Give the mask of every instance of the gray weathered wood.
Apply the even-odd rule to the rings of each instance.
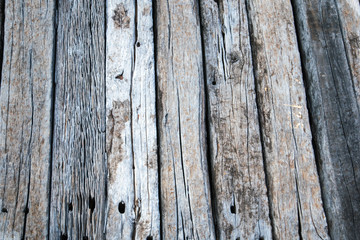
[[[329,226],[330,234],[333,239],[360,239],[360,193],[359,189],[360,175],[360,121],[359,102],[356,98],[356,84],[359,80],[359,60],[357,56],[360,50],[356,47],[358,43],[359,25],[359,7],[356,1],[323,1],[319,2],[309,1],[300,1],[294,0],[305,74],[307,82],[311,117],[313,124],[313,131],[318,160],[325,207]],[[344,10],[340,18],[337,3],[341,3]],[[348,15],[349,8],[348,4],[354,5],[353,15]],[[352,23],[347,18],[353,16]]]
[[[277,0],[265,1],[256,0],[248,2],[248,10],[251,32],[253,57],[255,72],[257,97],[260,119],[269,194],[270,212],[272,220],[274,237],[278,239],[307,239],[328,238],[326,221],[323,209],[319,183],[312,144],[312,138],[308,118],[308,113],[302,76],[301,67],[295,31],[291,5],[289,0]]]
[[[162,213],[162,231],[163,239],[214,239],[215,237],[211,205],[207,163],[206,139],[204,110],[204,84],[201,39],[198,2],[193,0],[180,1],[176,0],[159,0],[156,5],[157,39],[157,50],[158,112],[158,120],[160,148],[161,207]]]
[[[26,2],[13,0],[5,3],[5,24],[4,49],[0,98],[0,205],[1,209],[0,218],[0,239],[46,239],[48,231],[48,200],[51,141],[52,74],[54,31],[54,2],[50,0],[46,2],[35,0]]]
[[[263,162],[258,116],[255,95],[255,84],[253,72],[247,15],[245,1],[227,0],[216,2],[212,0],[203,0],[201,6],[206,67],[206,84],[208,95],[210,131],[210,151],[213,174],[212,184],[215,192],[216,226],[219,239],[272,239],[271,226],[269,216],[269,209]]]
[[[58,1],[58,19],[55,81],[56,81],[54,134],[53,151],[50,224],[50,239],[104,239],[105,225],[105,214],[107,193],[106,184],[105,131],[105,7],[104,1],[90,0]]]
[[[155,92],[154,51],[153,33],[152,0],[137,1],[109,0],[107,4],[107,40],[106,63],[106,83],[107,89],[106,93],[107,129],[107,154],[109,170],[109,196],[107,224],[106,230],[108,239],[144,239],[148,237],[154,239],[160,239],[160,215],[159,208],[157,146],[156,125]]]

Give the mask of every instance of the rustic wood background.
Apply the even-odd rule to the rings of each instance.
[[[185,239],[285,239],[360,239],[360,4],[358,0],[44,0],[0,0],[0,239]]]

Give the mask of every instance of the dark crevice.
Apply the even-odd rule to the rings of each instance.
[[[269,206],[269,215],[271,226],[272,238],[277,240],[275,232],[275,225],[273,215],[272,216],[273,210],[272,203],[271,199],[270,188],[267,163],[265,148],[264,132],[261,117],[262,119],[262,114],[260,109],[261,103],[259,98],[260,94],[257,84],[256,84],[258,80],[256,76],[256,72],[258,71],[257,64],[257,50],[258,52],[256,41],[254,35],[252,24],[252,20],[250,16],[250,10],[251,12],[250,6],[247,0],[245,0],[245,6],[246,15],[248,22],[248,28],[250,39],[251,54],[253,69],[254,82],[255,90],[256,106],[258,113],[258,122],[260,134],[260,139],[262,151],[263,163],[265,177],[265,181]]]
[[[104,202],[104,215],[107,216],[107,207],[105,206],[109,206],[108,199],[108,176],[109,176],[107,160],[106,145],[107,134],[106,127],[106,68],[107,44],[107,33],[106,35],[107,29],[107,1],[104,1],[104,34],[103,32],[104,40],[104,50],[105,48],[104,57],[104,87],[103,91],[104,97],[103,114],[103,124],[102,129],[101,129],[104,134],[104,150],[103,159],[105,168],[104,183],[105,187],[104,191],[105,197],[103,204]],[[103,232],[103,236],[106,240],[106,231]],[[106,229],[106,220],[107,222],[106,216],[104,220],[105,224],[105,231]]]
[[[298,50],[300,55],[301,68],[306,97],[306,105],[307,105],[310,128],[312,136],[312,145],[314,152],[315,162],[317,170],[317,173],[320,177],[321,167],[321,154],[318,146],[316,134],[316,125],[312,116],[314,116],[311,109],[311,102],[308,100],[311,99],[310,94],[309,78],[306,69],[305,64],[306,58],[306,54],[302,46],[300,28],[300,24],[304,24],[299,17],[298,12],[299,12],[298,5],[295,0],[291,0],[292,9],[294,18],[294,22],[297,41]],[[321,198],[324,205],[325,202],[325,189],[322,187],[324,186],[319,176],[319,182],[321,187]],[[330,226],[326,209],[324,206],[324,210],[328,227],[328,234],[330,237]]]
[[[152,10],[153,24],[153,33],[154,55],[154,61],[155,83],[155,96],[156,118],[156,122],[157,144],[157,152],[158,174],[158,194],[160,218],[160,232],[159,234],[160,240],[162,240],[163,236],[162,235],[162,210],[161,203],[162,205],[161,192],[161,178],[160,145],[160,126],[159,105],[159,95],[158,93],[159,91],[157,73],[157,48],[158,50],[157,41],[157,11],[156,0],[152,0],[152,6],[153,12]]]
[[[0,0],[0,87],[1,89],[2,81],[2,68],[3,62],[4,44],[4,39],[5,31],[4,33],[5,19],[5,0]]]
[[[58,0],[56,0],[54,4],[55,4],[54,9],[54,19],[53,24],[54,28],[53,39],[53,46],[52,69],[52,81],[51,106],[50,115],[51,113],[50,120],[51,127],[50,132],[50,149],[49,164],[49,168],[48,193],[49,191],[48,200],[48,214],[47,239],[50,239],[50,231],[51,213],[51,209],[52,187],[52,169],[54,149],[54,141],[55,133],[54,135],[55,127],[55,114],[56,92],[56,69],[57,47],[57,33],[58,25],[57,27],[58,21],[58,11],[59,5]]]
[[[209,180],[210,188],[210,201],[213,221],[214,227],[215,235],[218,239],[219,235],[217,219],[217,210],[216,212],[217,200],[216,195],[215,186],[213,182],[214,178],[213,177],[213,165],[211,160],[213,156],[212,156],[210,147],[211,145],[211,138],[210,131],[211,127],[210,112],[210,107],[209,94],[207,86],[210,81],[212,85],[216,85],[216,80],[214,79],[213,81],[209,80],[207,76],[206,62],[206,54],[205,39],[203,25],[202,12],[201,8],[202,0],[197,1],[198,5],[198,14],[200,24],[202,59],[203,70],[204,84],[204,91],[205,95],[204,104],[205,108],[204,111],[205,115],[206,147],[206,153],[208,169]]]

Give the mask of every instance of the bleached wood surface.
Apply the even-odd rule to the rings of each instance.
[[[210,131],[209,130],[210,144],[210,152],[212,167],[212,181],[215,192],[216,226],[219,239],[271,239],[271,226],[269,216],[269,210],[260,136],[258,116],[255,95],[255,88],[247,17],[245,1],[224,0],[217,3],[212,0],[201,1],[201,14],[203,26],[203,33],[206,65],[206,85],[208,96]]]
[[[291,4],[286,0],[274,1],[263,1],[255,0],[248,2],[248,5],[256,83],[257,99],[260,115],[262,138],[267,175],[270,206],[270,217],[272,218],[274,237],[278,239],[298,239],[303,238],[307,239],[318,238],[324,239],[328,238],[327,225],[323,208],[320,189],[313,148],[303,80]]]
[[[210,190],[207,161],[205,122],[205,111],[204,81],[199,13],[198,2],[193,0],[175,1],[159,0],[156,7],[157,25],[157,67],[158,97],[159,147],[161,190],[162,234],[164,239],[215,239],[213,218],[210,199]]]
[[[49,239],[105,239],[105,223],[106,217],[105,212],[107,201],[107,193],[105,147],[105,11],[104,2],[95,0],[58,1],[57,12],[57,26],[55,72],[55,102],[52,171],[50,227]]]
[[[9,239],[237,239],[329,239],[358,239],[360,194],[358,189],[360,158],[359,69],[360,3],[356,0],[301,1],[297,0],[200,0],[133,0],[71,0],[59,1],[1,0],[0,5],[0,58],[1,65],[0,101],[0,238]]]
[[[5,10],[4,52],[3,59],[0,98],[0,203],[1,210],[0,217],[0,239],[42,239],[46,237],[48,230],[50,162],[51,124],[53,54],[54,18],[54,1],[30,1],[25,4],[21,1],[6,1]]]
[[[356,1],[340,1],[326,1],[319,3],[311,1],[295,1],[302,55],[308,88],[310,112],[313,123],[313,131],[319,164],[319,171],[322,183],[322,188],[324,203],[330,230],[330,234],[333,239],[360,239],[359,231],[360,225],[360,193],[359,189],[360,175],[360,121],[359,102],[356,95],[359,79],[358,58],[359,48],[355,46],[359,40],[359,5]],[[343,9],[342,14],[338,13]],[[341,3],[342,8],[338,7]]]
[[[109,194],[107,225],[106,230],[108,239],[160,239],[160,220],[159,205],[156,118],[155,99],[155,77],[152,6],[152,1],[126,1],[112,0],[107,2],[107,23],[106,80],[107,89],[106,93],[107,99],[106,105],[107,117],[107,155],[109,170]]]

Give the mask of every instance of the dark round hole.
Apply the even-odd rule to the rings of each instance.
[[[236,239],[236,240],[240,240],[240,237],[239,237],[237,238]]]
[[[73,211],[73,206],[71,202],[68,204],[68,209],[69,211]]]
[[[234,214],[236,213],[236,210],[235,205],[232,205],[230,208],[231,213]]]
[[[125,203],[122,201],[121,201],[118,206],[118,210],[121,214],[125,213]]]
[[[153,237],[151,236],[149,236],[145,239],[148,240],[153,240]]]
[[[8,210],[6,208],[2,208],[1,212],[6,213],[8,213]]]
[[[87,236],[83,236],[83,240],[88,240],[88,237]]]
[[[141,47],[139,46],[141,45],[138,41],[136,45],[137,47]]]
[[[259,240],[264,240],[264,238],[265,237],[261,236],[260,235]]]
[[[68,238],[66,234],[62,233],[60,239],[63,240],[67,240]]]
[[[24,212],[26,214],[30,213],[29,212],[29,208],[27,207],[25,207]]]
[[[94,211],[95,207],[95,196],[94,198],[91,196],[90,195],[89,202],[89,208],[91,211],[92,213]]]
[[[216,80],[212,81],[212,85],[216,85],[216,81],[214,81]]]

